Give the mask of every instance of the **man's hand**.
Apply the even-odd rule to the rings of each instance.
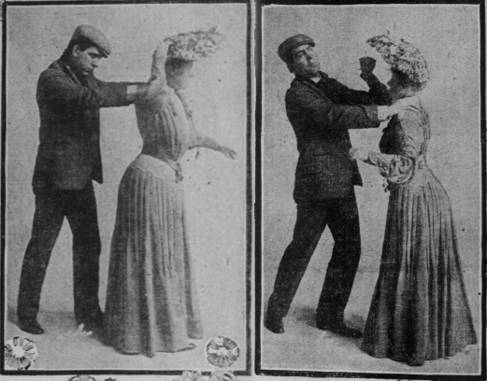
[[[360,64],[361,72],[360,76],[365,80],[370,77],[373,73],[374,68],[375,70],[376,61],[374,58],[370,57],[361,57],[359,60]]]
[[[378,120],[382,121],[386,120],[397,114],[400,118],[405,112],[414,110],[417,104],[417,99],[414,97],[405,97],[407,98],[402,98],[396,101],[390,106],[377,106],[378,114]]]
[[[159,76],[152,78],[151,79],[145,86],[145,90],[144,97],[146,99],[151,99],[157,96],[162,90],[164,86],[165,82],[163,77]]]
[[[399,116],[403,113],[413,110],[417,103],[417,99],[414,97],[407,97],[399,99],[392,104],[389,108],[390,115],[400,114],[399,115]]]
[[[360,160],[364,161],[368,159],[368,157],[369,151],[361,148],[351,148],[349,151],[349,155],[352,160]]]

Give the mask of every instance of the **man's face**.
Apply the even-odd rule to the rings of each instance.
[[[78,45],[74,45],[73,50],[73,63],[76,67],[76,68],[82,75],[86,76],[92,73],[98,65],[100,60],[103,58],[98,49],[94,46],[89,47],[82,51]]]
[[[291,53],[292,57],[292,66],[296,75],[302,77],[309,78],[314,77],[318,75],[320,70],[320,64],[319,59],[315,51],[314,52],[314,47],[308,44],[304,44],[293,49]]]

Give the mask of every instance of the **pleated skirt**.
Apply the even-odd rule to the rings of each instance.
[[[457,241],[449,198],[444,188],[427,167],[418,172],[409,184],[392,187],[389,201],[382,255],[379,275],[365,327],[362,349],[371,355],[379,358],[386,357],[413,365],[421,365],[427,360],[448,357],[477,342],[465,289],[457,245]]]
[[[124,353],[143,353],[152,357],[157,351],[172,352],[187,349],[190,345],[189,338],[202,338],[202,330],[198,305],[196,287],[192,266],[186,230],[183,187],[182,182],[175,182],[175,171],[161,160],[141,154],[128,167],[120,183],[115,227],[112,238],[105,315],[105,336],[110,345]]]

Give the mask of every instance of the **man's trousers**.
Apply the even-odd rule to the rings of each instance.
[[[35,212],[33,221],[32,234],[25,253],[22,268],[18,298],[17,313],[19,320],[35,319],[39,309],[41,291],[50,257],[65,216],[70,226],[73,236],[73,259],[74,311],[77,322],[100,323],[102,318],[98,300],[99,274],[99,259],[101,248],[97,217],[96,202],[93,186],[91,182],[81,190],[44,189],[36,192],[35,203]]]
[[[353,191],[349,197],[310,203],[297,203],[297,217],[292,241],[286,249],[280,263],[272,294],[269,300],[267,313],[275,318],[282,318],[287,314],[298,287],[313,253],[326,226],[328,225],[335,242],[331,258],[328,264],[326,274],[317,309],[316,320],[318,324],[323,325],[338,323],[343,319],[343,313],[348,301],[359,262],[361,253],[359,219],[355,195]]]

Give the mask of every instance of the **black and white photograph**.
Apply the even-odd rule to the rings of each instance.
[[[262,168],[261,301],[260,370],[265,374],[305,374],[311,372],[442,375],[479,375],[481,371],[481,263],[481,148],[480,5],[462,4],[284,5],[268,4],[261,10],[262,34],[262,99],[261,148]]]
[[[486,327],[487,240],[485,6],[483,0],[445,1],[261,0],[0,0],[2,63],[0,228],[2,289],[1,293],[3,358],[0,362],[0,379],[8,381],[244,381],[368,380],[485,381],[487,376]]]
[[[5,274],[4,365],[14,370],[55,371],[170,372],[223,370],[249,373],[249,310],[250,222],[249,115],[249,3],[119,4],[66,4],[8,4],[5,8],[5,157]]]

